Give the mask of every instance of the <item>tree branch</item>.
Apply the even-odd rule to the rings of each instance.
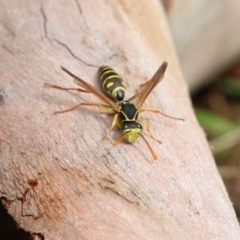
[[[203,132],[197,123],[193,113],[186,86],[181,76],[162,6],[156,1],[104,1],[82,0],[78,5],[65,1],[60,2],[52,1],[42,3],[26,0],[20,1],[6,1],[1,4],[1,30],[2,42],[0,66],[1,75],[0,82],[1,105],[0,132],[0,195],[8,209],[20,227],[43,239],[194,239],[239,239],[240,234],[236,217],[214,162]],[[45,82],[68,87],[76,87],[71,78],[60,70],[60,64],[96,87],[100,87],[97,81],[97,67],[104,64],[112,66],[122,76],[127,84],[127,98],[133,95],[142,83],[149,80],[163,61],[167,61],[169,66],[162,82],[153,91],[143,106],[147,108],[156,108],[169,115],[185,118],[184,122],[171,119],[153,113],[141,114],[140,118],[149,120],[155,136],[163,141],[161,145],[149,138],[149,142],[159,157],[159,161],[153,161],[144,141],[139,139],[131,145],[123,143],[116,147],[111,144],[121,133],[117,128],[108,140],[102,140],[110,126],[113,116],[104,115],[94,108],[81,108],[65,114],[53,115],[54,111],[70,107],[80,102],[91,102],[98,101],[89,93],[75,93],[43,88]],[[144,129],[144,135],[148,138],[148,133]]]

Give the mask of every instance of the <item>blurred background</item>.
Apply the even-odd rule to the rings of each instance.
[[[240,214],[240,136],[240,33],[239,29],[240,23],[240,1],[232,0],[203,0],[199,1],[193,0],[176,1],[172,0],[159,0],[163,3],[169,24],[182,72],[189,87],[195,112],[200,124],[203,128],[212,150],[217,165],[220,173],[223,179],[239,220]],[[14,221],[7,213],[0,203],[0,239],[31,239],[30,234],[23,231],[17,227]],[[37,237],[41,240],[41,235]]]
[[[228,0],[204,0],[200,1],[190,0],[181,1],[167,0],[162,0],[169,22],[170,28],[181,68],[185,79],[189,87],[195,112],[199,122],[205,132],[217,164],[220,173],[223,179],[239,220],[240,220],[240,117],[240,33],[239,29],[240,23],[240,1]]]

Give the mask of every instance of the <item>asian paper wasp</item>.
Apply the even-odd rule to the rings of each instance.
[[[73,90],[81,92],[91,93],[96,96],[96,97],[105,104],[97,103],[86,103],[84,102],[70,108],[61,111],[57,111],[53,114],[65,113],[73,110],[81,106],[93,106],[97,107],[102,111],[114,115],[111,127],[107,133],[103,138],[109,137],[112,131],[115,126],[121,128],[123,134],[112,144],[115,146],[122,142],[123,139],[130,143],[134,142],[140,135],[143,138],[151,153],[154,160],[157,160],[157,156],[154,152],[150,145],[142,134],[142,124],[146,124],[146,128],[152,139],[153,139],[159,143],[161,143],[161,141],[155,138],[151,131],[149,124],[147,120],[138,120],[138,115],[143,112],[148,112],[159,113],[166,117],[177,120],[183,120],[185,119],[168,116],[158,110],[141,108],[146,99],[157,84],[163,79],[167,66],[167,62],[164,62],[150,80],[145,83],[141,85],[140,91],[128,100],[123,100],[124,94],[119,96],[116,95],[114,90],[121,86],[120,90],[123,90],[123,94],[125,91],[125,86],[119,76],[119,75],[112,71],[112,76],[116,77],[109,80],[104,74],[104,71],[111,68],[104,66],[99,68],[99,75],[103,84],[104,84],[104,77],[107,83],[108,80],[108,84],[112,82],[109,86],[111,85],[116,88],[110,91],[110,87],[103,86],[104,92],[114,100],[102,94],[96,89],[91,85],[81,79],[69,71],[65,68],[61,66],[61,69],[69,75],[74,78],[74,83],[83,88],[66,88],[51,84],[45,83],[45,86],[67,91],[69,90]],[[115,86],[116,80],[118,82]]]

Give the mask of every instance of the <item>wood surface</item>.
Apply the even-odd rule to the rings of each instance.
[[[219,75],[229,69],[234,63],[239,62],[240,50],[240,33],[239,29],[240,21],[240,1],[230,0],[226,1],[220,0],[203,0],[199,1],[191,0],[177,1],[167,0],[163,0],[167,14],[171,31],[182,70],[185,78],[191,91],[195,92],[205,85],[210,81],[214,80]]]
[[[0,197],[9,214],[13,216],[18,226],[31,233],[35,239],[172,239],[240,239],[239,226],[232,206],[217,170],[203,131],[196,121],[189,98],[189,94],[181,73],[172,42],[165,14],[159,1],[112,1],[76,0],[71,2],[60,0],[42,1],[15,0],[0,2],[0,33],[1,37],[0,64]],[[131,96],[139,89],[139,85],[150,79],[163,61],[167,61],[169,65],[163,80],[154,90],[146,101],[144,107],[159,109],[167,114],[178,117],[183,117],[185,121],[176,121],[154,113],[142,113],[139,118],[148,119],[156,137],[162,141],[161,145],[149,138],[146,129],[143,133],[160,159],[153,161],[143,139],[139,139],[132,144],[123,143],[116,147],[111,144],[120,134],[120,130],[116,128],[108,140],[101,140],[111,125],[112,116],[101,113],[95,108],[80,108],[72,112],[53,116],[54,111],[70,107],[80,102],[98,102],[96,98],[90,94],[71,93],[42,87],[45,82],[68,87],[76,87],[72,79],[60,69],[60,64],[99,89],[97,81],[97,70],[100,65],[107,64],[116,69],[123,77],[127,84],[127,98]]]

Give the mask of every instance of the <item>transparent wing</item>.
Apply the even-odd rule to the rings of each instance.
[[[72,77],[74,78],[74,83],[75,83],[88,91],[93,94],[103,102],[109,105],[112,109],[117,110],[119,107],[116,103],[107,97],[102,94],[96,89],[91,85],[81,79],[69,71],[65,68],[61,66],[61,69]]]
[[[163,63],[159,68],[157,71],[149,81],[141,85],[140,88],[141,88],[139,92],[129,99],[131,101],[135,99],[136,99],[136,105],[138,108],[142,108],[141,107],[151,92],[156,86],[163,78],[167,67],[167,62],[163,62]]]

